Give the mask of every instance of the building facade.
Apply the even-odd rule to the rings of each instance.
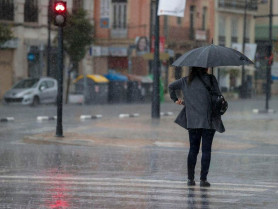
[[[155,9],[155,1],[149,0],[139,0],[135,1],[119,0],[95,0],[95,11],[94,15],[95,25],[95,42],[93,47],[94,73],[103,74],[111,70],[125,74],[130,73],[140,75],[146,75],[152,72],[152,61],[154,47],[153,45],[154,41]],[[170,68],[168,73],[168,65],[172,63],[177,57],[189,50],[198,46],[206,45],[212,41],[214,29],[214,0],[187,0],[184,17],[160,16],[160,33],[161,75],[167,80],[173,80],[181,76],[185,70]]]
[[[134,1],[128,0],[68,0],[67,5],[70,12],[80,8],[87,10],[88,17],[94,25],[94,43],[84,58],[80,63],[78,74],[105,74],[112,70],[125,74],[147,75],[152,73],[152,61],[154,46],[154,37],[155,1],[151,0],[138,0]],[[7,79],[1,78],[0,87],[0,97],[17,81],[23,78],[30,77],[37,77],[46,75],[47,67],[46,56],[47,58],[48,22],[48,0],[10,0],[8,1],[1,1],[1,8],[6,12],[0,14],[0,22],[12,25],[13,33],[15,39],[4,44],[5,50],[0,50],[0,71]],[[176,68],[168,67],[172,62],[182,54],[196,47],[210,44],[214,36],[215,27],[214,0],[187,0],[184,17],[160,16],[160,35],[161,75],[167,83],[186,74],[187,68]],[[54,60],[56,51],[52,49],[51,54],[53,58],[51,64],[51,71],[55,73],[56,68],[56,64]],[[57,35],[57,28],[51,25],[51,43]],[[68,58],[65,61],[65,73],[68,69]],[[10,57],[3,61],[3,57]]]
[[[177,17],[164,16],[162,21],[170,22],[170,24],[167,28],[167,33],[164,32],[167,42],[169,48],[175,51],[175,55],[173,61],[186,52],[195,48],[208,45],[212,43],[214,38],[215,18],[214,14],[215,12],[214,4],[214,0],[187,0],[183,18]],[[189,71],[187,67],[179,68],[170,67],[169,72],[169,82],[172,82],[174,80],[187,75]]]
[[[264,89],[266,82],[266,72],[267,64],[268,60],[266,58],[268,54],[269,36],[269,17],[265,17],[261,18],[256,18],[255,36],[255,40],[258,46],[257,54],[256,59],[257,84],[257,89],[258,93],[264,93]],[[273,48],[272,46],[274,56],[272,68],[272,81],[271,90],[272,94],[278,94],[278,17],[273,15],[272,22],[272,42]],[[265,15],[269,15],[270,11],[270,0],[266,1],[262,1],[262,3],[258,5],[258,16]],[[272,8],[273,14],[278,15],[278,0],[272,0]]]
[[[15,38],[2,45],[0,51],[0,71],[1,75],[0,86],[0,99],[6,91],[17,81],[23,78],[30,77],[37,77],[46,75],[47,62],[46,64],[48,33],[48,7],[50,0],[9,0],[5,1],[0,1],[0,23],[12,26],[13,35]],[[92,0],[67,0],[68,12],[81,7],[87,11],[88,17],[93,23],[93,7],[94,5]],[[51,25],[51,43],[55,39],[57,32],[57,27]],[[55,50],[52,50],[52,58],[51,72],[55,71]],[[92,63],[84,61],[80,66],[84,68],[92,68],[87,66]]]
[[[254,43],[255,43],[255,20],[254,16],[257,15],[258,5],[256,0],[248,0],[246,6],[245,1],[239,0],[215,0],[215,19],[214,42],[215,44],[234,48],[237,50],[242,52],[242,47],[244,35],[244,14],[246,10],[245,43],[245,55],[246,53],[247,45],[252,51],[253,56],[256,50]],[[214,73],[218,79],[222,91],[231,91],[237,93],[242,85],[242,67],[220,67],[215,69]],[[244,80],[249,82],[250,88],[254,90],[255,74],[255,70],[254,66],[244,66],[245,76]],[[254,56],[249,58],[254,61]]]

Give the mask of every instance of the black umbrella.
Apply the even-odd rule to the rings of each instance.
[[[211,44],[211,45],[194,49],[184,54],[175,61],[172,65],[177,66],[191,66],[207,68],[211,67],[224,66],[236,66],[254,64],[250,59],[243,54],[234,49],[221,46],[216,46],[218,45]]]

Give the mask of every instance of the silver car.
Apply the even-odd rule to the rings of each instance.
[[[58,92],[57,82],[55,79],[47,77],[43,77],[39,78],[31,78],[22,80],[17,83],[8,91],[4,94],[4,103],[7,104],[14,104],[33,105],[35,106],[39,104],[51,103],[55,103],[57,98],[57,90]]]

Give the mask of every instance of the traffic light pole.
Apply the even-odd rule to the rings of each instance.
[[[51,7],[52,3],[51,5],[52,0],[49,0],[48,11],[48,39],[47,54],[47,76],[50,76],[50,59],[51,43],[51,25],[52,9]]]
[[[63,27],[59,26],[58,33],[58,86],[57,105],[57,117],[56,136],[59,137],[63,137],[62,115],[63,101]]]
[[[160,63],[159,56],[159,16],[157,15],[159,0],[156,0],[155,27],[155,40],[154,55],[154,59],[153,78],[153,88],[152,107],[152,118],[160,118],[160,104],[159,85],[160,70],[159,67]]]

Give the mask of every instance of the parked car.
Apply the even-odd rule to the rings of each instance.
[[[39,78],[32,78],[24,79],[15,84],[13,87],[4,94],[4,103],[7,104],[14,104],[33,105],[35,106],[39,104],[54,103],[56,102],[58,89],[57,82],[55,79],[47,77],[43,77]]]

